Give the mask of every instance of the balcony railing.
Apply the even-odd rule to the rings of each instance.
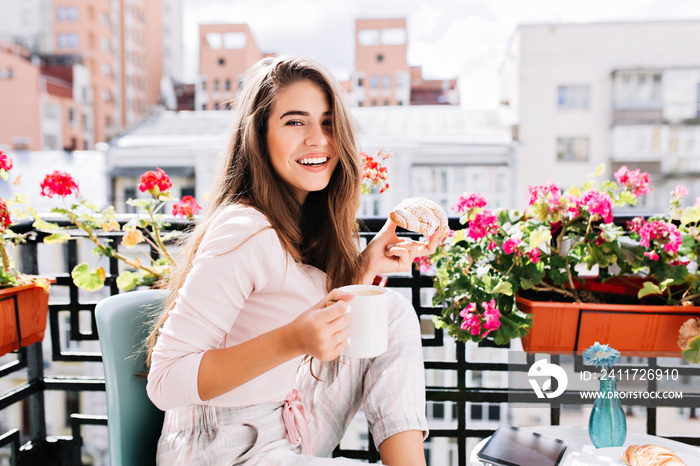
[[[69,435],[58,431],[49,418],[57,410],[46,400],[52,392],[79,393],[83,397],[91,392],[105,392],[105,381],[101,376],[74,375],[74,370],[61,372],[62,368],[73,368],[75,363],[100,366],[100,353],[72,349],[76,342],[94,342],[98,339],[94,317],[95,303],[105,295],[119,293],[115,281],[120,266],[115,259],[110,259],[105,291],[102,295],[80,292],[73,284],[69,273],[79,261],[88,259],[90,248],[82,248],[81,239],[50,246],[41,244],[41,234],[35,234],[20,249],[21,270],[27,273],[50,273],[58,278],[53,285],[49,313],[50,360],[45,360],[41,342],[14,353],[13,360],[0,367],[0,387],[6,387],[0,397],[0,455],[0,464],[27,465],[80,465],[84,456],[85,428],[102,429],[105,438],[108,418],[86,402],[73,404],[73,412],[69,413]],[[510,402],[531,399],[529,391],[479,383],[477,374],[504,374],[518,372],[525,374],[534,361],[534,355],[527,355],[527,364],[509,364],[503,355],[509,348],[483,347],[455,342],[441,331],[434,329],[430,320],[440,311],[429,304],[432,279],[415,270],[408,274],[390,277],[386,286],[398,289],[411,297],[423,329],[423,344],[426,354],[427,396],[431,431],[425,450],[429,464],[467,466],[469,446],[492,433],[500,422],[507,422],[510,418],[501,412],[491,423],[473,421],[474,406],[503,406]],[[678,363],[679,374],[687,380],[687,387],[695,387],[696,393],[684,392],[682,399],[661,400],[653,406],[642,408],[646,413],[646,433],[658,434],[657,408],[670,407],[690,408],[692,416],[700,412],[699,367]],[[563,408],[576,404],[574,392],[565,392],[555,404],[540,403],[546,422],[556,425],[560,423]],[[378,462],[379,456],[368,432],[361,448],[346,448],[342,442],[335,455]],[[385,219],[366,219],[361,234],[368,241],[383,225]],[[654,358],[635,362],[636,367],[652,368],[667,367]],[[700,436],[668,436],[673,439],[700,446]],[[22,424],[10,425],[10,410],[21,411]],[[55,260],[60,255],[59,270],[44,271],[45,263]],[[437,459],[437,450],[446,448],[453,452],[452,459]],[[570,356],[577,371],[582,371],[580,357]],[[173,228],[186,229],[188,222],[173,222]],[[657,390],[656,381],[647,381],[647,390]],[[489,354],[485,359],[475,360],[477,354]],[[60,316],[69,314],[67,327]],[[458,228],[457,219],[451,219],[452,227]],[[17,379],[23,379],[19,384],[11,385]],[[700,432],[697,426],[690,434]]]

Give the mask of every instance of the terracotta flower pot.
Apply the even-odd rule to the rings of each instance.
[[[0,356],[20,348],[18,334],[15,304],[16,299],[21,335],[21,345],[25,347],[43,340],[47,321],[49,292],[34,283],[10,288],[0,289]],[[55,278],[49,280],[55,283]]]
[[[628,355],[681,357],[681,351],[677,343],[679,329],[684,322],[693,316],[700,317],[700,307],[648,305],[572,303],[534,301],[518,296],[517,301],[520,310],[533,315],[534,321],[531,331],[522,340],[524,350],[528,352],[581,352],[597,341],[606,344]],[[622,281],[613,279],[603,283],[588,280],[582,287],[590,290],[636,296],[635,289]]]

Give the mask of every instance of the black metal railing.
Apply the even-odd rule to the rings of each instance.
[[[108,421],[104,414],[90,412],[90,406],[70,415],[70,435],[58,435],[54,432],[47,432],[47,408],[44,395],[52,391],[87,393],[105,391],[104,379],[98,376],[45,375],[44,368],[48,362],[44,360],[41,342],[16,352],[16,359],[0,367],[0,381],[26,370],[26,381],[0,394],[0,413],[18,403],[25,405],[28,430],[20,426],[0,426],[0,452],[4,451],[12,465],[82,465],[83,426],[106,426]],[[454,344],[454,354],[445,359],[425,360],[426,370],[445,374],[442,378],[455,382],[426,386],[426,397],[430,404],[455,406],[455,422],[445,428],[431,428],[430,439],[446,438],[455,445],[457,466],[468,465],[468,439],[479,439],[489,436],[495,429],[472,426],[467,414],[467,405],[483,403],[531,402],[531,391],[502,387],[488,388],[467,383],[469,371],[485,373],[526,372],[534,361],[534,355],[527,355],[527,363],[518,364],[469,360],[465,343],[454,342],[441,330],[433,329],[423,333],[423,345],[427,348],[439,348]],[[62,268],[51,272],[57,279],[54,287],[66,290],[67,302],[59,303],[51,302],[49,308],[49,329],[51,344],[51,362],[79,362],[83,364],[101,364],[100,353],[65,349],[67,336],[61,330],[59,313],[69,312],[70,332],[67,339],[73,341],[94,341],[98,338],[94,316],[95,305],[101,296],[119,293],[115,281],[121,267],[116,259],[109,259],[109,271],[106,281],[106,294],[86,297],[72,282],[70,272],[79,261],[81,239],[49,247],[62,249]],[[411,296],[416,312],[423,323],[440,312],[421,296],[423,290],[432,288],[432,278],[414,270],[409,274],[389,277],[387,287],[403,289]],[[20,246],[21,270],[27,273],[39,273],[47,245],[40,247],[42,234],[33,233],[26,244]],[[657,407],[686,407],[700,410],[700,393],[684,393],[683,400],[663,400],[646,409],[646,429],[649,434],[657,434]],[[377,462],[379,457],[368,432],[366,449],[336,449],[336,455]],[[562,405],[579,403],[573,393],[566,392],[555,404],[548,400],[546,405],[551,425],[559,425]],[[369,241],[386,220],[377,218],[362,221],[361,236]],[[700,379],[700,370],[697,366],[681,365],[678,369],[683,377]],[[670,437],[691,444],[700,445],[700,437]],[[639,363],[639,367],[657,368],[657,359],[651,358]],[[80,313],[91,315],[87,330],[80,325]],[[172,228],[185,230],[191,223],[172,221]],[[581,371],[580,356],[574,359],[575,370]],[[493,347],[487,351],[502,352],[509,349]],[[646,389],[657,389],[653,381],[648,381]],[[458,228],[457,219],[451,219],[452,228]],[[404,232],[400,235],[415,237],[412,233]],[[553,362],[558,362],[558,356],[553,356]]]

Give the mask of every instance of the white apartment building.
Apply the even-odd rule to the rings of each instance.
[[[643,212],[657,212],[666,210],[669,193],[677,184],[683,184],[691,191],[687,199],[694,200],[700,193],[700,55],[697,48],[700,38],[700,20],[687,21],[618,22],[574,24],[527,24],[518,26],[511,38],[501,69],[501,101],[515,114],[514,136],[520,143],[516,197],[519,207],[524,207],[528,186],[552,180],[562,188],[581,183],[600,163],[605,163],[608,178],[622,165],[650,172],[654,190],[640,206]]]

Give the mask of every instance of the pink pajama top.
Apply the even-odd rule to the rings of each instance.
[[[300,358],[293,359],[222,395],[207,401],[200,400],[197,387],[197,376],[202,356],[208,349],[230,347],[289,323],[324,297],[326,274],[317,268],[296,263],[284,250],[276,234],[263,214],[253,208],[236,205],[225,208],[215,219],[202,241],[190,272],[172,310],[160,333],[152,355],[152,364],[148,377],[147,392],[154,404],[163,410],[195,404],[228,407],[244,406],[269,402],[282,402],[294,386],[295,377]]]

